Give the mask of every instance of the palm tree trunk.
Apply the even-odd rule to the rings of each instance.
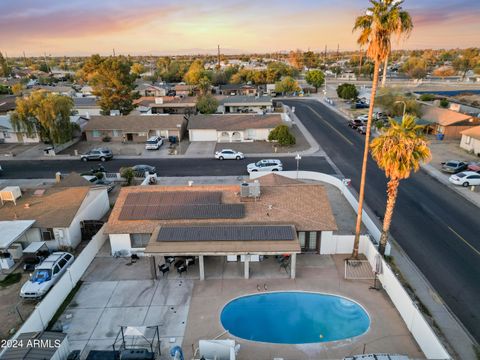
[[[381,87],[383,88],[385,86],[386,80],[387,71],[388,65],[388,53],[385,59],[383,71]]]
[[[383,222],[382,234],[381,234],[379,246],[378,250],[380,255],[384,255],[387,242],[388,238],[388,235],[392,219],[395,204],[398,192],[398,188],[400,180],[397,178],[392,178],[387,185],[387,201],[385,214]]]
[[[375,59],[374,67],[374,71],[368,116],[368,118],[365,139],[365,143],[360,184],[358,206],[354,244],[352,255],[352,258],[356,259],[358,258],[359,240],[361,228],[365,186],[367,165],[370,137],[371,128],[374,106],[375,97],[378,84],[380,61]]]

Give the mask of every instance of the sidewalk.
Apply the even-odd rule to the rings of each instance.
[[[401,274],[414,291],[419,300],[428,310],[431,314],[436,325],[453,358],[468,359],[476,359],[473,349],[474,345],[478,346],[474,340],[455,316],[446,305],[425,277],[400,246],[390,234],[390,241],[392,245],[392,250],[391,254]],[[381,224],[371,210],[366,205],[364,208],[376,224],[377,228],[381,228]],[[333,106],[329,104],[322,99],[316,98],[320,102],[341,115],[346,116]],[[434,171],[444,175],[430,166],[433,176]],[[358,198],[358,194],[351,189],[352,193]]]

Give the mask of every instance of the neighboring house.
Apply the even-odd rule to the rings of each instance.
[[[475,126],[461,132],[462,137],[461,138],[460,147],[468,151],[472,151],[475,155],[480,156],[480,126]]]
[[[149,84],[144,83],[137,86],[136,89],[140,96],[145,97],[159,97],[166,96],[167,92],[166,88],[150,84]]]
[[[194,95],[195,91],[196,91],[196,87],[193,85],[179,84],[177,84],[173,86],[173,90],[175,91],[175,95],[178,96],[189,96]]]
[[[6,114],[11,111],[15,110],[16,106],[16,100],[17,96],[12,95],[8,95],[6,96],[0,96],[0,115],[5,114]]]
[[[106,137],[110,137],[111,141],[145,142],[149,137],[157,135],[167,138],[171,136],[174,136],[181,140],[185,132],[187,122],[184,115],[128,115],[126,116],[92,116],[85,128],[85,133],[88,141],[101,141]]]
[[[10,119],[10,115],[0,115],[0,143],[36,143],[40,142],[40,136],[36,133],[30,135],[23,131],[16,131],[12,125]]]
[[[76,115],[72,115],[71,117],[70,115],[70,122],[74,124],[78,125],[79,129],[79,133],[74,133],[73,137],[74,136],[80,136],[84,131],[85,127],[87,124],[89,120],[89,118],[85,116]]]
[[[41,90],[51,93],[56,94],[70,96],[72,97],[75,96],[75,91],[72,87],[68,86],[58,85],[54,86],[46,85],[36,85],[31,88],[30,92],[34,91]]]
[[[74,111],[76,111],[77,115],[83,116],[88,118],[90,116],[97,115],[101,115],[101,107],[97,103],[96,97],[73,97],[74,107]]]
[[[224,98],[219,101],[220,105],[219,104],[218,112],[225,113],[262,113],[269,112],[273,111],[273,104],[271,96],[230,96],[225,98]]]
[[[155,258],[157,264],[162,264],[164,256],[197,256],[200,264],[200,279],[205,279],[204,258],[208,256],[227,257],[237,262],[239,257],[245,257],[251,261],[258,261],[259,256],[291,255],[291,276],[295,278],[295,267],[296,255],[304,252],[319,253],[321,242],[331,238],[337,227],[325,188],[321,185],[302,182],[284,178],[275,174],[269,174],[252,183],[237,185],[166,186],[146,186],[122,187],[105,229],[109,236],[112,254],[144,254]],[[248,277],[248,260],[245,264],[245,277]]]
[[[21,197],[16,200],[16,204],[7,201],[0,209],[0,221],[14,223],[19,220],[29,220],[34,222],[22,232],[27,235],[14,241],[22,244],[23,249],[34,241],[46,241],[49,248],[56,249],[64,247],[69,248],[76,248],[81,240],[81,222],[87,220],[101,220],[109,210],[109,202],[106,187],[81,186],[77,187],[62,187],[61,183],[56,186],[44,190],[33,190],[23,193]]]
[[[151,110],[152,114],[196,114],[196,106],[197,98],[188,96],[166,96],[164,97],[156,97],[148,106]]]
[[[84,85],[80,90],[83,96],[88,97],[92,96],[93,94],[93,88],[91,86],[87,85]]]
[[[480,119],[472,117],[473,116],[456,112],[451,110],[440,108],[434,106],[424,105],[422,108],[423,112],[422,119],[430,122],[434,134],[443,134],[445,139],[460,139],[462,131],[466,130],[475,126],[480,125]]]
[[[218,95],[235,96],[240,95],[249,96],[253,96],[257,95],[258,91],[256,87],[251,85],[243,84],[228,84],[224,85],[219,85],[218,90]]]
[[[266,141],[270,132],[277,126],[283,124],[281,114],[256,115],[238,114],[236,115],[196,115],[189,118],[188,128],[190,141],[205,141],[228,142],[262,141]]]

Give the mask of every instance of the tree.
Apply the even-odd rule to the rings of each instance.
[[[353,84],[347,83],[343,83],[337,87],[337,94],[340,98],[348,100],[353,100],[357,98],[359,93],[355,85]]]
[[[289,76],[286,76],[285,78],[275,84],[275,92],[285,94],[292,94],[292,93],[301,91],[301,90],[296,80]]]
[[[444,108],[448,108],[449,104],[449,101],[447,99],[443,98],[440,101],[440,107]]]
[[[97,53],[88,58],[83,64],[81,68],[76,72],[75,76],[77,81],[82,84],[90,83],[92,79],[96,76],[98,69],[100,65],[104,59],[100,57]]]
[[[414,115],[417,117],[421,117],[422,114],[420,105],[413,96],[406,96],[393,90],[389,88],[382,88],[379,92],[375,99],[375,103],[382,108],[385,112],[391,116],[402,116],[404,112]]]
[[[133,63],[131,67],[131,73],[138,77],[143,73],[145,72],[145,68],[143,64],[137,63]]]
[[[9,66],[8,65],[7,61],[4,57],[2,53],[0,51],[0,77],[6,77],[10,76],[11,72],[11,70]]]
[[[374,61],[374,68],[371,95],[365,139],[365,143],[360,184],[359,198],[354,245],[352,253],[352,258],[358,258],[358,252],[360,232],[361,228],[367,165],[370,135],[378,78],[380,64],[386,59],[391,49],[391,35],[396,34],[399,36],[403,34],[408,35],[412,29],[413,25],[404,31],[403,27],[398,24],[401,18],[409,15],[402,8],[403,0],[370,0],[371,5],[367,10],[365,14],[356,18],[353,30],[360,30],[360,35],[357,41],[361,47],[367,46],[366,55]]]
[[[479,49],[470,48],[464,50],[462,54],[453,61],[453,65],[454,69],[462,73],[462,79],[464,79],[468,71],[474,68],[479,65],[480,61]]]
[[[130,167],[124,167],[120,168],[120,176],[126,180],[126,185],[129,186],[131,185],[135,177],[135,171]]]
[[[208,77],[205,76],[199,80],[198,84],[198,88],[200,91],[201,95],[205,95],[209,93],[210,92],[211,82]]]
[[[434,70],[433,73],[434,76],[437,76],[442,78],[451,76],[455,75],[455,71],[452,67],[448,66],[443,66]]]
[[[324,73],[320,70],[311,70],[306,73],[305,78],[306,82],[311,85],[315,87],[316,91],[317,91],[319,90],[317,89],[323,85],[325,80]]]
[[[266,76],[266,81],[270,84],[280,80],[284,76],[292,76],[292,77],[297,75],[298,71],[292,67],[282,62],[271,62],[267,65]]]
[[[397,196],[400,180],[408,178],[413,170],[415,173],[419,168],[421,163],[427,161],[432,157],[426,139],[423,134],[424,127],[416,124],[413,115],[405,115],[400,124],[390,119],[390,126],[385,130],[383,130],[380,136],[374,139],[370,145],[371,153],[378,166],[385,171],[385,175],[389,180],[387,186],[387,201],[379,247],[379,254],[384,255]]]
[[[303,62],[304,58],[303,54],[301,50],[297,49],[296,51],[290,51],[288,58],[288,62],[289,62],[291,66],[298,70],[300,70],[302,69],[304,64]]]
[[[402,65],[402,71],[406,74],[411,78],[416,79],[420,79],[424,78],[427,74],[427,65],[424,59],[418,57],[412,56]]]
[[[311,51],[306,51],[308,52],[303,53],[303,63],[306,68],[309,69],[315,68],[319,66],[320,61],[318,55]]]
[[[109,115],[111,110],[119,110],[122,115],[126,115],[134,109],[133,101],[136,95],[134,92],[136,75],[131,74],[131,62],[126,58],[122,56],[117,57],[110,57],[103,60],[96,69],[93,69],[94,74],[91,78],[90,82],[93,88],[93,94],[99,97],[99,104],[102,110],[102,115]]]
[[[12,86],[12,90],[13,94],[18,96],[21,95],[22,95],[24,87],[23,87],[22,83],[17,83],[13,85]]]
[[[216,112],[219,105],[217,99],[210,94],[200,96],[197,101],[197,108],[200,113],[205,114],[212,114]]]
[[[45,92],[40,90],[31,93],[29,97],[16,99],[16,109],[12,114],[11,119],[13,127],[18,131],[23,131],[30,135],[39,134],[41,139],[50,143],[61,144],[71,140],[74,128],[70,120],[70,115],[74,106],[73,101],[70,97]]]
[[[188,70],[184,75],[184,79],[187,84],[196,85],[199,83],[200,79],[204,78],[205,77],[211,78],[211,73],[207,72],[204,68],[204,65],[202,60],[198,59],[193,62]]]
[[[268,139],[270,141],[277,141],[281,146],[293,145],[297,142],[296,141],[295,137],[290,133],[288,126],[284,125],[279,125],[273,129],[269,134]]]

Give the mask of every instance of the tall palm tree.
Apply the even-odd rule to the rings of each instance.
[[[370,147],[372,156],[380,168],[384,170],[386,175],[389,180],[387,186],[387,201],[379,247],[379,254],[384,254],[397,196],[400,180],[408,178],[413,170],[415,172],[419,169],[420,163],[430,160],[431,156],[427,141],[424,135],[424,127],[416,124],[414,116],[406,114],[400,123],[390,119],[390,126],[378,137],[371,142]]]
[[[352,254],[352,258],[358,258],[358,252],[363,206],[369,143],[375,96],[378,83],[380,64],[385,60],[391,49],[391,36],[395,34],[399,36],[404,35],[408,36],[413,27],[412,20],[407,28],[402,25],[402,19],[409,17],[408,13],[402,9],[403,0],[370,0],[371,5],[367,10],[365,14],[356,18],[353,31],[360,30],[360,35],[357,41],[359,45],[367,47],[367,56],[371,58],[374,62],[374,70],[367,125],[359,195],[359,199],[354,246]]]

